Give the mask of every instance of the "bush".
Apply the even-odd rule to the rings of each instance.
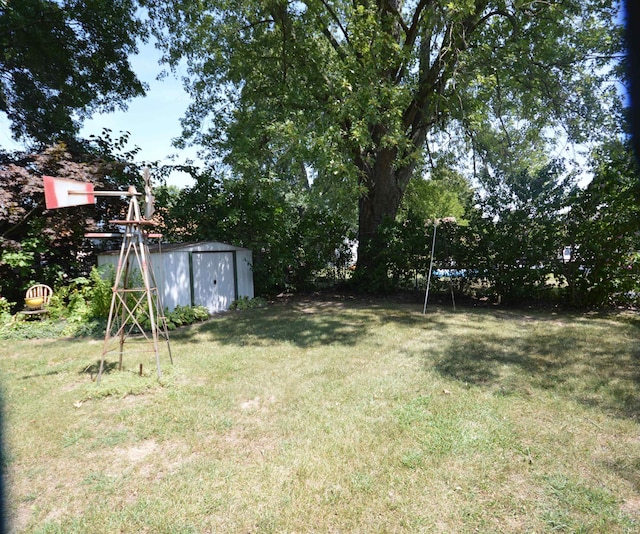
[[[262,298],[258,297],[250,299],[249,297],[243,296],[236,300],[231,303],[229,310],[244,310],[254,308],[262,307],[266,305],[266,300]]]
[[[10,322],[12,319],[11,311],[13,307],[17,303],[13,302],[9,302],[5,297],[0,297],[0,324],[4,324]]]
[[[89,287],[89,294],[91,317],[96,318],[107,318],[109,313],[113,291],[112,291],[115,275],[113,266],[106,265],[99,268],[93,267],[89,277],[91,283]]]
[[[173,311],[169,312],[165,309],[165,315],[167,327],[169,330],[173,330],[178,327],[185,326],[206,320],[210,316],[207,308],[200,306],[191,307],[187,306],[177,306]]]
[[[94,319],[103,319],[108,317],[111,300],[113,280],[113,269],[110,265],[99,269],[95,267],[92,268],[88,277],[81,276],[71,280],[69,284],[56,287],[48,308],[50,319],[64,319],[70,322],[84,322]]]

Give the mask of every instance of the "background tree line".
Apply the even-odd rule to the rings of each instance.
[[[185,61],[191,74],[185,83],[192,97],[179,144],[197,143],[209,161],[205,169],[181,167],[194,175],[196,185],[182,190],[157,186],[158,219],[168,240],[218,239],[254,249],[256,286],[260,293],[313,287],[344,278],[361,290],[384,291],[419,281],[426,271],[433,221],[455,216],[456,223],[441,224],[436,257],[442,266],[454,266],[484,281],[503,301],[556,296],[573,305],[605,304],[632,295],[637,286],[639,180],[626,129],[626,109],[617,87],[625,82],[623,32],[616,1],[594,1],[340,1],[163,2],[152,0],[99,1],[89,6],[73,1],[33,0],[26,2],[0,2],[0,39],[6,51],[0,62],[0,107],[12,123],[14,134],[30,146],[25,152],[0,155],[1,293],[18,295],[32,281],[51,281],[85,272],[98,245],[82,238],[87,227],[105,228],[117,207],[104,201],[95,208],[46,212],[40,182],[43,173],[94,182],[97,186],[117,187],[139,182],[139,165],[125,138],[77,139],[78,124],[95,110],[121,105],[144,90],[127,61],[139,41],[154,33],[169,69]],[[583,159],[571,162],[558,147],[583,146]],[[170,169],[153,168],[157,185],[162,185]],[[578,187],[579,173],[592,172],[590,185]],[[558,253],[570,246],[572,261],[561,262]],[[23,33],[31,25],[38,26],[29,39]],[[140,19],[143,6],[150,18]]]

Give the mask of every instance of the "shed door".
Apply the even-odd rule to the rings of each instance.
[[[233,252],[194,252],[192,255],[193,277],[194,304],[204,306],[212,313],[223,311],[227,310],[236,297],[235,292],[233,257]]]

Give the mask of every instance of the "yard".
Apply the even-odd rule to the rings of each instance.
[[[374,300],[298,298],[221,316],[171,334],[173,365],[162,355],[163,380],[157,381],[153,356],[126,353],[124,372],[111,366],[99,385],[92,381],[103,345],[101,339],[13,341],[0,345],[0,371],[5,409],[5,463],[10,523],[15,532],[79,533],[334,532],[634,532],[640,530],[640,320],[634,314],[575,314],[431,306],[424,316],[421,303]]]

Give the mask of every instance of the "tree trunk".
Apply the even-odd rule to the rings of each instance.
[[[379,290],[386,284],[387,275],[386,266],[380,259],[380,248],[385,245],[378,243],[375,238],[381,224],[386,220],[394,220],[396,216],[410,177],[416,165],[414,164],[398,168],[394,166],[398,156],[397,150],[392,148],[383,148],[377,152],[373,166],[366,167],[361,165],[366,192],[359,200],[359,238],[357,268],[357,277],[359,285],[365,290]]]

